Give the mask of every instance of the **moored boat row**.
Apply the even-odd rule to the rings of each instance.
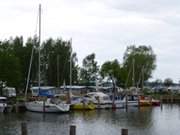
[[[60,95],[63,97],[58,96],[46,97],[40,97],[38,96],[34,97],[34,99],[24,103],[27,110],[35,112],[67,112],[71,110],[87,110],[102,109],[121,108],[125,108],[126,106],[130,107],[145,106],[159,106],[161,101],[150,98],[144,96],[132,95],[123,95],[115,96],[113,101],[113,99],[112,95],[109,95],[102,92],[91,92],[81,96],[71,96],[71,103],[68,103],[67,96],[64,94]],[[8,109],[7,100],[6,102],[7,98],[5,97],[0,97],[0,112],[3,112]]]

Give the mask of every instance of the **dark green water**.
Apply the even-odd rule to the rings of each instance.
[[[0,135],[20,135],[20,126],[21,122],[27,122],[28,130],[28,135],[69,135],[69,125],[74,124],[77,126],[77,135],[121,135],[121,128],[129,128],[129,135],[180,135],[180,105],[163,105],[163,110],[159,107],[144,107],[139,110],[136,108],[131,108],[127,113],[124,109],[119,109],[114,111],[110,110],[104,110],[84,111],[80,111],[72,112],[64,114],[46,114],[27,112],[20,114],[13,113],[5,114],[0,114]]]

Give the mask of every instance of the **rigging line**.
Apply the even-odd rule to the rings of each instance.
[[[27,98],[27,92],[30,79],[31,69],[33,57],[34,51],[34,46],[32,46],[32,49],[30,61],[28,74],[26,86],[25,91],[25,101]]]

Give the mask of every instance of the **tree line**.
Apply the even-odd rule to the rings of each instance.
[[[107,61],[100,65],[99,66],[94,53],[90,54],[83,59],[81,68],[77,63],[78,61],[76,52],[72,52],[71,41],[69,40],[66,41],[60,38],[56,39],[49,38],[41,44],[41,57],[40,55],[41,63],[40,65],[41,69],[41,81],[42,85],[46,85],[59,86],[65,84],[63,83],[69,84],[70,76],[70,60],[72,64],[72,84],[85,85],[90,85],[97,80],[101,81],[105,78],[113,77],[116,81],[117,85],[124,87],[133,86],[141,86],[143,82],[147,80],[151,77],[152,73],[156,66],[156,57],[151,46],[139,45],[141,46],[128,46],[124,54],[122,64],[116,59]],[[32,49],[34,49],[30,80],[30,85],[36,85],[38,80],[38,51],[39,47],[38,44],[38,40],[36,37],[28,38],[26,42],[24,42],[23,37],[14,37],[4,41],[0,41],[0,81],[6,82],[7,85],[15,87],[19,89],[24,89],[26,84],[28,71],[30,63],[31,53],[32,55]]]

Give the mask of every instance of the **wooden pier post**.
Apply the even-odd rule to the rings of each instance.
[[[99,95],[97,98],[98,104],[97,108],[100,109],[101,108],[100,101]]]
[[[173,103],[174,99],[173,101],[173,96],[171,92],[171,103]]]
[[[28,135],[27,130],[27,125],[24,121],[22,124],[21,122],[21,135]]]
[[[15,105],[15,110],[17,114],[19,111],[19,102],[17,101]]]
[[[70,134],[68,135],[76,135],[76,126],[74,125],[70,125]]]
[[[128,109],[128,96],[126,94],[126,98],[125,96],[126,100],[125,106],[126,108],[126,112]]]
[[[160,103],[161,111],[163,108],[163,99],[161,95],[160,97]]]
[[[43,101],[43,113],[45,113],[45,98]]]
[[[162,105],[163,101],[163,98],[161,94],[160,98],[160,102]]]
[[[140,96],[138,96],[138,109],[140,109]]]
[[[128,129],[121,129],[121,135],[128,135]]]

